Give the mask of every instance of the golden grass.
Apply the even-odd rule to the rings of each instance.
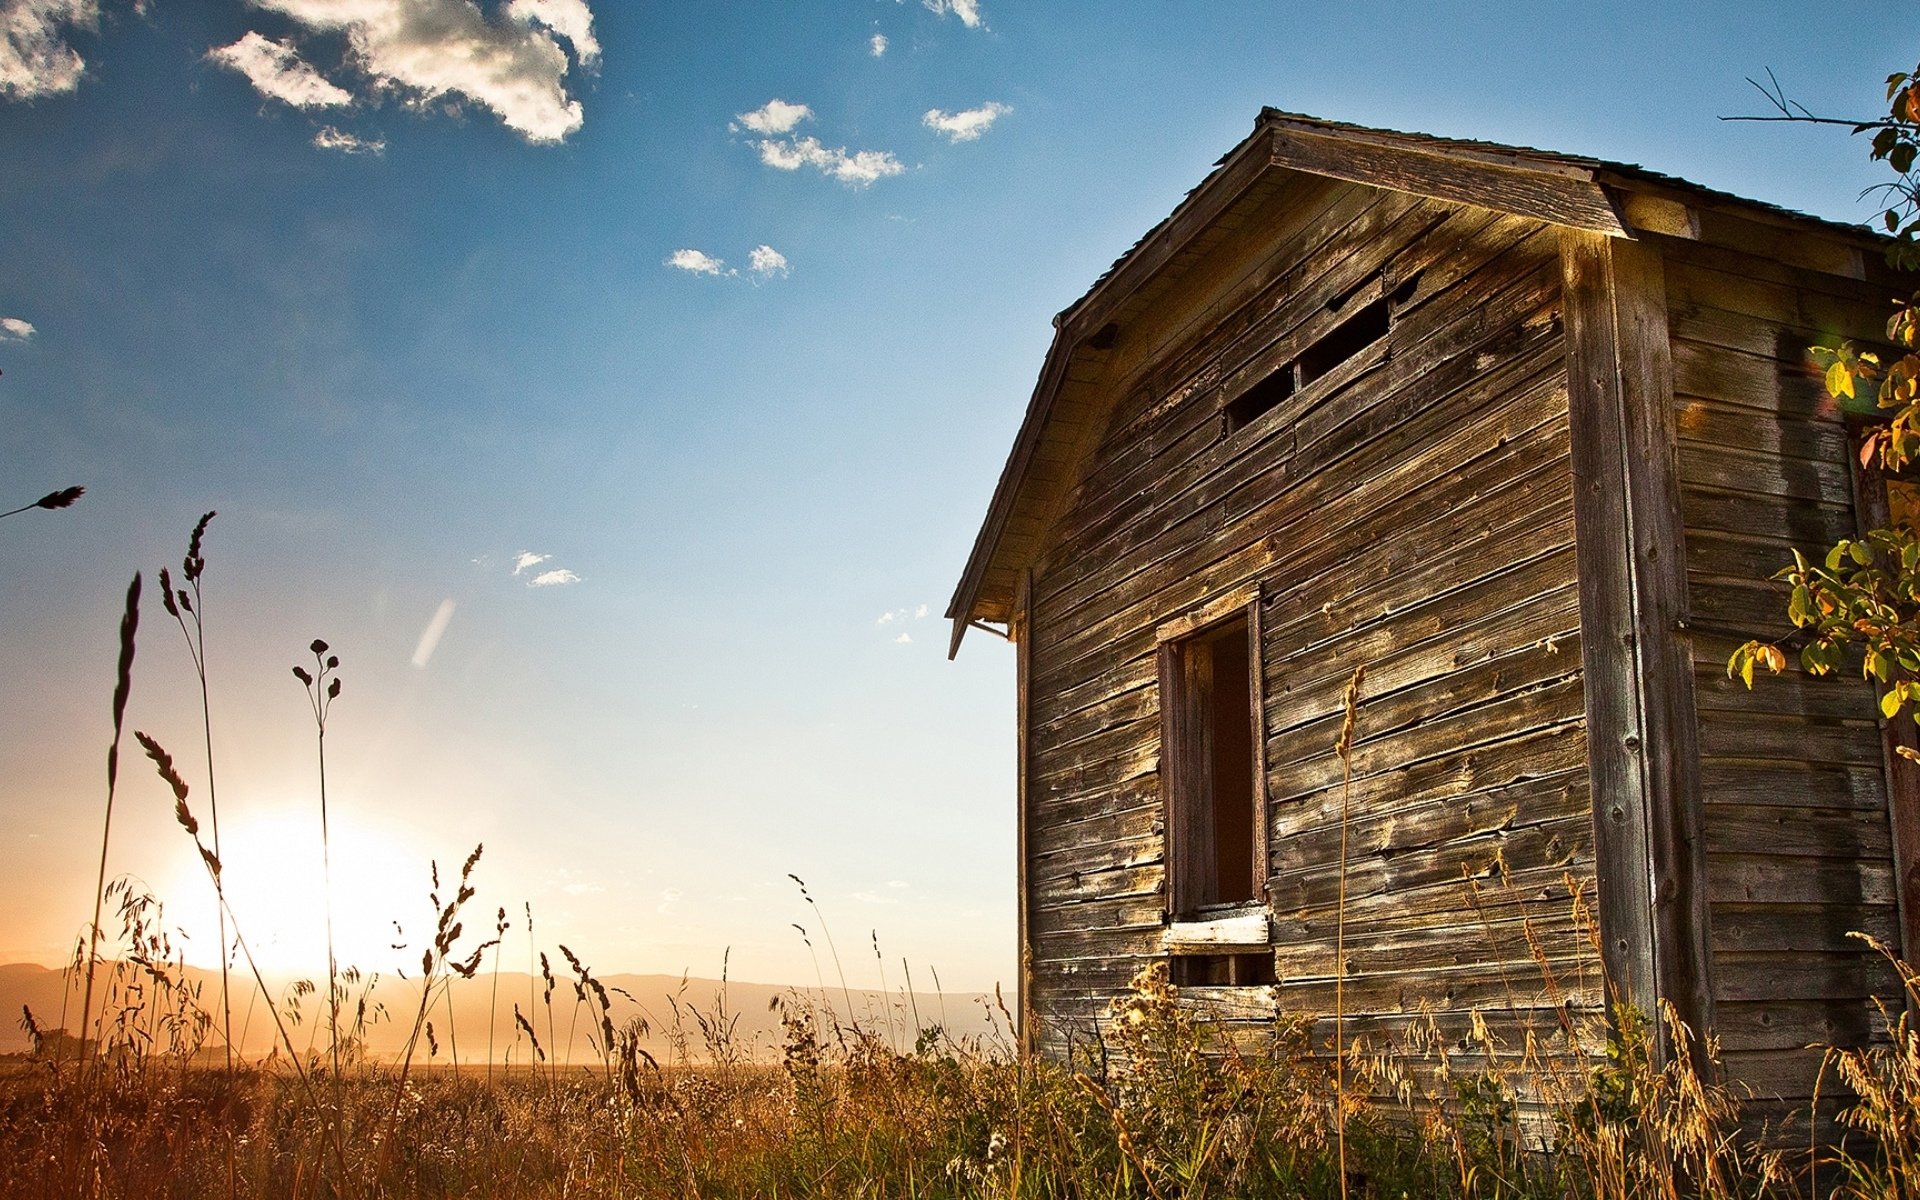
[[[435,935],[423,954],[405,1053],[393,1064],[364,1057],[365,1028],[383,1009],[374,980],[329,958],[324,1048],[296,1049],[289,1030],[313,984],[296,985],[271,1011],[278,1043],[268,1059],[247,1065],[228,1053],[225,974],[217,1019],[165,933],[159,902],[124,881],[102,882],[68,977],[81,996],[79,1039],[25,1011],[34,1057],[0,1069],[0,1198],[345,1197],[1149,1197],[1529,1197],[1581,1200],[1846,1196],[1869,1200],[1920,1199],[1920,1040],[1907,1015],[1920,1005],[1920,975],[1896,960],[1908,1004],[1885,1012],[1885,1044],[1828,1052],[1828,1074],[1858,1097],[1839,1112],[1840,1143],[1792,1158],[1758,1139],[1734,1093],[1709,1081],[1718,1046],[1661,1012],[1673,1053],[1663,1055],[1649,1016],[1619,1005],[1606,1023],[1564,1015],[1559,1026],[1504,1046],[1476,1012],[1464,1045],[1430,1018],[1396,1044],[1367,1046],[1335,1017],[1335,1054],[1315,1054],[1309,1013],[1255,1027],[1223,1021],[1183,999],[1160,963],[1146,964],[1072,1061],[1014,1054],[1012,1015],[989,1010],[989,1034],[967,1038],[914,1017],[912,1038],[834,1012],[826,985],[776,1002],[784,1035],[779,1063],[756,1062],[722,991],[708,1009],[676,998],[664,1030],[640,1016],[616,1025],[609,990],[570,947],[556,947],[572,976],[557,976],[526,912],[530,959],[540,966],[524,1009],[513,1003],[517,1067],[478,1075],[433,1064],[460,1031],[433,1016],[452,976],[472,978],[494,950],[495,989],[507,911],[497,908],[490,941],[463,941],[462,912],[475,897],[476,846],[446,899],[434,869]],[[219,851],[201,842],[187,782],[157,739],[137,733],[206,869],[235,947],[253,968],[239,918],[225,902]],[[123,617],[109,766],[107,842],[138,618],[138,576]],[[595,1065],[564,1067],[548,1059],[570,988],[569,1024],[586,1012]],[[313,702],[324,762],[325,705],[338,695],[337,659],[315,642],[316,673],[295,669]],[[853,1004],[823,913],[796,877],[833,960],[848,1013]],[[117,951],[100,954],[102,910],[111,901],[121,917]],[[1531,928],[1528,939],[1550,994],[1559,985]],[[1359,672],[1349,688],[1341,751],[1353,734]],[[1466,902],[1482,913],[1479,883],[1465,880]],[[198,623],[188,644],[204,684]],[[197,581],[202,520],[188,554]],[[645,1049],[664,1033],[667,1062]],[[211,1050],[230,1067],[198,1066]],[[1576,887],[1576,919],[1592,924]]]

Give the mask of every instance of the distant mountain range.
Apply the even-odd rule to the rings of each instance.
[[[911,1047],[917,1029],[943,1024],[952,1035],[1009,1036],[991,995],[979,993],[916,993],[808,988],[674,976],[623,974],[602,977],[617,1028],[639,1015],[649,1026],[643,1045],[664,1063],[674,1054],[676,1036],[696,1058],[706,1058],[708,1034],[723,1036],[747,1058],[777,1058],[783,1042],[782,1012],[811,1011],[830,1040],[824,1021],[829,1011],[844,1027],[856,1023],[904,1050]],[[544,1001],[545,981],[524,972],[456,979],[427,1014],[439,1052],[433,1055],[422,1033],[415,1062],[451,1063],[456,1046],[461,1065],[488,1060],[490,1007],[494,1059],[525,1064],[533,1053],[528,1037],[516,1024],[515,1006],[533,1028],[545,1053],[561,1062],[597,1064],[598,1002],[578,1002],[572,975],[557,971],[550,1005]],[[20,1054],[31,1048],[21,1011],[25,1006],[43,1031],[65,1027],[79,1033],[80,987],[66,987],[64,973],[33,964],[0,965],[0,1054]],[[340,1020],[345,1027],[365,995],[369,1017],[366,1048],[374,1057],[393,1058],[403,1051],[422,997],[417,981],[383,976],[352,986]],[[234,1042],[247,1059],[267,1055],[278,1039],[267,1003],[244,972],[232,975]],[[295,1049],[324,1049],[327,1011],[320,992],[298,997],[298,1021],[288,1020]],[[126,968],[120,989],[107,996],[108,965],[103,965],[96,981],[96,1005],[114,1013],[158,991]],[[200,988],[199,1006],[213,1014],[215,1027],[205,1046],[218,1053],[219,974],[189,967],[186,979]],[[276,997],[286,1012],[294,995],[291,982]]]

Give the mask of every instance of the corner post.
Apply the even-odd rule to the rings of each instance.
[[[1029,834],[1030,790],[1030,744],[1031,736],[1029,694],[1032,665],[1032,569],[1021,574],[1009,624],[1009,637],[1015,642],[1017,683],[1017,816],[1017,921],[1018,925],[1015,1041],[1022,1055],[1033,1053],[1038,1047],[1039,1027],[1032,1009],[1032,932],[1030,922]]]
[[[1671,1050],[1659,1012],[1664,1001],[1700,1037],[1713,1025],[1710,938],[1693,653],[1689,636],[1684,531],[1680,509],[1670,341],[1662,257],[1650,243],[1564,228],[1560,236],[1587,727],[1602,956],[1616,999],[1636,1005],[1654,1021],[1663,1055]]]

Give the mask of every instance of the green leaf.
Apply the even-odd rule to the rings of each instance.
[[[1852,398],[1855,394],[1852,374],[1844,362],[1836,362],[1826,371],[1825,382],[1828,392],[1835,397]]]
[[[1870,565],[1874,557],[1872,547],[1859,541],[1846,542],[1848,555],[1855,564],[1863,566]]]

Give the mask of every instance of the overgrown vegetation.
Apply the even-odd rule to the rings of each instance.
[[[1778,1148],[1797,1131],[1742,1128],[1738,1097],[1698,1076],[1685,1053],[1659,1062],[1646,1018],[1621,1012],[1603,1061],[1546,1058],[1542,1040],[1504,1047],[1479,1022],[1464,1046],[1429,1027],[1397,1046],[1353,1046],[1347,1068],[1361,1087],[1337,1103],[1331,1062],[1310,1053],[1305,1019],[1284,1019],[1248,1038],[1183,1001],[1156,964],[1108,1009],[1097,1051],[1070,1062],[1010,1055],[1003,1012],[977,1037],[926,1027],[909,1050],[803,996],[782,1003],[783,1059],[752,1062],[733,1041],[724,1012],[676,1007],[666,1064],[638,1049],[637,1029],[607,1031],[599,1069],[520,1069],[491,1079],[391,1064],[350,1063],[333,1091],[282,1060],[229,1070],[192,1064],[192,1051],[216,1024],[194,997],[161,983],[174,969],[153,955],[114,965],[107,1021],[89,1074],[52,1046],[0,1081],[0,1194],[22,1197],[1187,1197],[1360,1195],[1390,1197],[1914,1197],[1920,1153],[1920,1047],[1903,1013],[1889,1018],[1890,1045],[1831,1054],[1835,1075],[1860,1093],[1842,1115],[1848,1138],[1818,1158]],[[143,945],[154,914],[134,904],[127,932]],[[1903,967],[1911,1000],[1920,979]],[[1346,1133],[1346,1175],[1335,1145]]]
[[[1739,1098],[1696,1071],[1717,1053],[1686,1054],[1694,1035],[1666,1013],[1668,1055],[1644,1015],[1623,1008],[1609,1024],[1568,1009],[1562,1027],[1504,1045],[1478,1013],[1464,1033],[1429,1017],[1394,1045],[1343,1032],[1316,1046],[1309,1013],[1258,1023],[1223,1020],[1183,999],[1159,963],[1142,971],[1070,1057],[1018,1056],[1004,1006],[973,1035],[914,1021],[912,1044],[834,1011],[826,986],[778,1001],[784,1038],[777,1064],[741,1045],[723,992],[710,1008],[675,1001],[663,1030],[641,1016],[616,1024],[610,991],[568,946],[556,947],[570,978],[527,938],[545,988],[513,1012],[519,1065],[468,1073],[438,1065],[460,1031],[432,1017],[451,977],[473,978],[510,927],[501,906],[486,941],[464,935],[482,851],[476,846],[448,888],[432,869],[433,935],[407,988],[405,1050],[391,1063],[364,1054],[367,1027],[387,1011],[377,980],[328,958],[324,1009],[313,984],[297,984],[268,1008],[276,1036],[274,1052],[249,1064],[230,1049],[231,999],[203,995],[166,932],[159,902],[125,880],[101,881],[97,902],[118,912],[119,935],[105,952],[100,917],[80,940],[68,976],[83,1036],[68,1035],[69,1014],[20,1014],[36,1053],[0,1070],[0,1196],[39,1197],[938,1197],[1458,1196],[1463,1197],[1913,1197],[1920,1156],[1920,1043],[1904,1012],[1889,1012],[1884,1046],[1831,1052],[1832,1078],[1859,1096],[1840,1116],[1847,1138],[1823,1158],[1785,1152],[1835,1107],[1807,1112],[1797,1128],[1743,1123]],[[195,791],[157,737],[134,732],[213,888],[233,952],[268,994],[223,885],[225,865],[194,814]],[[133,681],[141,590],[135,580],[120,627],[102,862],[121,780],[118,749]],[[181,566],[191,592],[162,581],[202,688],[203,517]],[[323,740],[327,705],[339,696],[337,655],[316,640],[313,669],[295,667]],[[557,1030],[586,1015],[594,1064],[563,1066],[549,1060]],[[824,914],[798,878],[849,1000]],[[1358,674],[1349,692],[1343,748],[1357,719]],[[1920,977],[1900,964],[1911,1002],[1920,1007]],[[306,1020],[310,1041],[302,1048],[291,1031]],[[663,1032],[666,1062],[646,1048]]]

